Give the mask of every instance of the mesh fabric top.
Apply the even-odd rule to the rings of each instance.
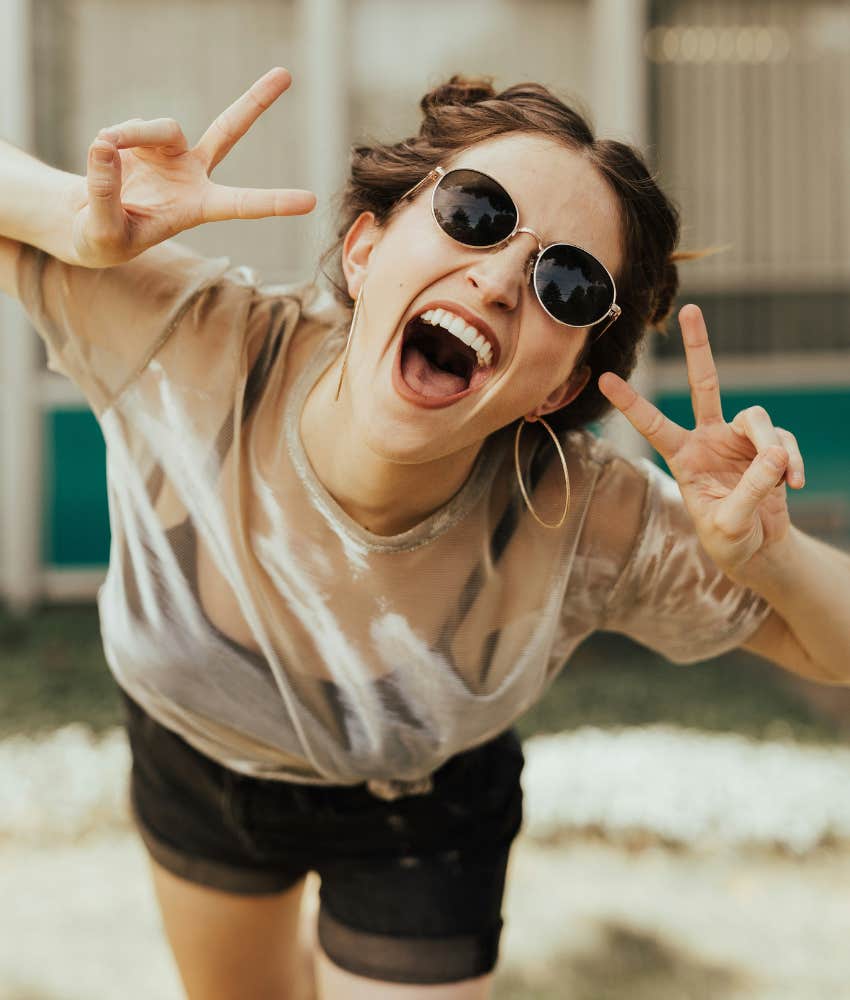
[[[29,246],[22,249],[18,282],[22,303],[47,345],[49,367],[77,382],[98,418],[105,439],[112,546],[108,574],[98,596],[104,650],[117,682],[158,721],[219,762],[246,775],[311,783],[414,782],[426,777],[450,757],[503,731],[539,698],[579,644],[595,629],[621,631],[679,664],[709,658],[743,643],[771,611],[765,599],[729,580],[702,550],[674,480],[647,459],[631,459],[585,430],[562,435],[572,486],[569,514],[560,529],[544,529],[526,512],[514,475],[512,427],[489,437],[463,487],[442,507],[411,529],[395,536],[373,535],[345,513],[314,474],[302,445],[298,421],[309,390],[343,349],[349,315],[316,288],[261,285],[253,272],[222,259],[205,259],[171,240],[120,266],[98,270],[73,267]],[[523,436],[523,462],[533,502],[543,520],[557,520],[563,505],[563,473],[546,432],[529,426]]]

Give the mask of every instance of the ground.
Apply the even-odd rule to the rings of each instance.
[[[587,725],[601,731],[570,743],[568,768],[554,763],[569,781],[558,794],[566,826],[553,837],[539,835],[542,813],[531,808],[511,858],[496,1000],[842,1000],[850,995],[850,838],[815,847],[821,831],[850,830],[850,807],[841,791],[850,783],[850,759],[811,758],[809,751],[846,753],[850,724],[850,688],[821,687],[795,679],[750,655],[734,654],[694,666],[673,666],[622,638],[601,633],[581,646],[544,699],[519,722],[524,742],[542,733],[577,734]],[[120,816],[127,751],[117,731],[96,749],[70,731],[43,754],[18,741],[19,735],[40,733],[50,741],[73,719],[102,734],[121,720],[118,698],[102,656],[93,607],[48,609],[21,622],[0,614],[0,911],[0,1000],[180,1000],[177,974],[163,937],[141,841]],[[746,734],[765,743],[768,754],[721,740],[717,758],[679,742],[672,749],[644,728],[662,722],[694,735]],[[759,828],[808,847],[801,853],[742,844],[739,837]],[[656,831],[687,828],[724,834],[713,842],[670,845]],[[566,829],[578,809],[592,812],[591,826],[580,833]],[[622,819],[638,819],[648,830],[623,838]],[[795,741],[801,753],[776,753],[775,740]],[[527,768],[529,806],[535,797],[534,764]],[[742,793],[750,804],[760,788],[765,795],[748,810],[740,807]],[[615,734],[624,725],[640,740]],[[544,773],[544,788],[556,783]]]
[[[774,852],[672,850],[650,842],[627,849],[584,837],[545,847],[520,836],[511,859],[496,1000],[745,1000],[838,1000],[849,995],[850,852],[822,849],[798,861]],[[94,833],[78,843],[37,848],[23,844],[5,845],[0,857],[0,898],[14,904],[0,907],[0,1000],[152,1000],[182,1000],[177,975],[161,931],[142,845],[133,832]]]

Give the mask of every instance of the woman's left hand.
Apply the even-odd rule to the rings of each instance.
[[[784,540],[791,526],[786,500],[786,483],[798,489],[804,486],[804,463],[794,434],[774,425],[765,408],[755,405],[739,412],[729,424],[723,418],[718,378],[701,309],[691,303],[679,311],[696,426],[691,432],[673,422],[613,372],[605,372],[598,381],[600,391],[661,454],[676,480],[702,546],[716,564],[729,576],[743,575],[771,547]]]

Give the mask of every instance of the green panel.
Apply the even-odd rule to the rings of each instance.
[[[105,446],[99,426],[90,411],[77,408],[52,410],[45,415],[44,482],[45,486],[42,558],[46,564],[57,566],[101,566],[108,563],[110,539],[106,485]]]
[[[756,387],[750,390],[722,391],[724,418],[730,422],[738,411],[755,404],[764,406],[774,423],[792,432],[797,439],[806,467],[806,490],[850,492],[850,390],[843,388],[784,389]],[[688,428],[694,427],[693,411],[689,394],[662,394],[657,397],[656,404],[671,419]],[[658,457],[659,464],[666,468],[666,464]]]
[[[102,566],[108,562],[110,541],[105,470],[105,445],[95,418],[87,409],[58,409],[45,415],[45,485],[43,561],[54,566]],[[723,395],[724,417],[730,421],[737,411],[758,402],[765,407],[775,423],[794,432],[806,464],[807,483],[799,498],[820,493],[845,494],[850,505],[850,392],[846,388],[780,389],[724,390]],[[691,428],[694,423],[689,393],[665,393],[655,399],[661,411],[684,427]],[[796,491],[788,491],[792,512],[797,499]],[[656,454],[656,461],[666,470],[666,463]]]

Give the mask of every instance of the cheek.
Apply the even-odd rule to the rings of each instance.
[[[373,264],[396,286],[415,289],[423,286],[450,270],[457,255],[444,235],[434,226],[418,226],[402,226],[388,229],[373,253]]]
[[[527,330],[520,333],[520,346],[513,364],[524,377],[516,381],[524,387],[523,391],[543,398],[571,376],[581,347],[583,332],[571,330],[564,334],[559,330],[543,329],[539,328],[533,333]]]
[[[545,371],[548,380],[557,377],[559,373],[568,373],[579,350],[578,341],[579,331],[570,331],[565,333],[544,318],[533,315],[533,322],[523,324],[519,334],[520,353],[524,364],[536,371]],[[541,311],[538,303],[534,300],[528,303],[529,313],[534,314]]]

